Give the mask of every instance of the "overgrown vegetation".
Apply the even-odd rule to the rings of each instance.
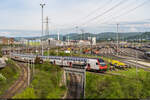
[[[35,67],[36,68],[34,78],[31,83],[30,86],[21,93],[16,95],[14,98],[22,98],[20,99],[25,98],[48,98],[53,99],[54,97],[54,99],[63,97],[65,93],[66,89],[66,88],[63,84],[59,84],[61,83],[61,80],[63,72],[61,68],[57,66],[49,64],[49,62],[44,62],[44,64],[36,64]]]
[[[150,80],[150,73],[143,70],[142,69],[138,70],[138,74],[136,76],[136,72],[135,69],[130,69],[130,71],[126,71],[118,72],[119,73],[123,73],[121,74],[126,76],[127,77],[122,76],[104,75],[100,75],[91,73],[87,73],[86,78],[86,98],[102,98],[111,99],[109,98],[115,99],[119,98],[120,99],[125,98],[136,99],[134,98],[150,99],[150,84],[149,86]]]
[[[18,69],[14,62],[11,60],[9,60],[5,63],[7,63],[7,66],[5,68],[1,69],[0,70],[1,77],[0,82],[0,95],[1,95],[12,85],[14,81],[18,79],[19,75]]]
[[[2,45],[0,45],[0,57],[2,57],[2,51],[1,48],[2,50]]]

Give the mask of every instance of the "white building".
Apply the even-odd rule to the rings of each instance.
[[[56,40],[53,38],[49,38],[46,40],[46,44],[52,46],[63,46],[64,45],[62,41],[60,40]]]
[[[91,44],[90,41],[86,40],[79,40],[78,43],[78,45],[85,46],[86,45],[90,45]]]
[[[96,45],[96,37],[88,37],[88,40],[92,42],[92,45]]]
[[[27,44],[28,40],[23,38],[21,38],[20,43],[23,44]]]

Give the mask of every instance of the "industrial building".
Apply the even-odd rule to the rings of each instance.
[[[14,38],[1,37],[0,38],[0,44],[6,44],[4,45],[14,44]]]

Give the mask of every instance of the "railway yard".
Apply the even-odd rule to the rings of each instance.
[[[106,75],[113,76],[118,76],[126,78],[127,78],[131,77],[126,74],[121,74],[123,73],[133,71],[141,70],[141,69],[147,72],[150,72],[150,62],[145,56],[145,52],[149,51],[150,49],[150,48],[144,47],[144,46],[139,49],[139,47],[137,50],[137,48],[125,45],[121,47],[118,48],[118,51],[116,46],[111,44],[104,44],[106,45],[101,45],[93,46],[92,50],[90,47],[84,47],[80,48],[68,46],[69,47],[57,48],[51,48],[51,52],[53,49],[53,52],[57,52],[56,55],[57,57],[62,56],[58,53],[69,49],[72,50],[70,55],[67,55],[73,57],[79,56],[77,57],[83,57],[88,59],[99,58],[103,59],[105,62],[107,66],[107,68],[106,72],[101,72],[93,70],[89,70],[88,66],[86,69],[88,71],[87,73],[104,76]],[[23,60],[20,64],[20,62],[17,62],[18,66],[18,67],[20,70],[20,75],[17,81],[6,91],[4,95],[0,96],[3,98],[11,98],[16,95],[15,94],[19,93],[25,89],[28,85],[28,70],[26,66],[27,66],[27,64],[23,64]],[[69,74],[68,79],[69,77],[69,80],[67,84],[67,91],[68,91],[65,97],[66,98],[74,98],[78,99],[83,97],[84,95],[81,88],[81,78],[79,75],[73,74]],[[20,49],[15,49],[11,48],[11,51],[7,48],[5,48],[2,50],[3,54],[6,54],[14,60],[18,61],[19,59],[22,60],[22,58],[16,58],[9,54],[11,52],[13,55],[13,53],[24,54],[36,54],[36,52],[35,51],[39,49],[31,46],[30,49],[29,49],[21,47]],[[68,67],[73,67],[71,62],[70,62]],[[57,60],[55,61],[54,59],[54,63],[52,62],[53,64],[57,64]],[[44,48],[45,52],[49,52],[46,47],[45,50]],[[90,69],[93,67],[91,66],[90,65],[91,68]],[[48,58],[51,59],[53,58]]]
[[[150,9],[150,0],[65,0],[1,0],[0,7],[1,16],[0,17],[0,93],[0,100],[11,99],[87,99],[131,99],[150,100],[150,15],[147,10]]]

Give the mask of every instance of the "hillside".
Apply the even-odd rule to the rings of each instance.
[[[133,36],[128,37],[129,40],[138,39],[148,39],[149,41],[150,37],[150,32],[147,32]]]
[[[96,37],[97,40],[105,40],[109,39],[114,40],[116,39],[117,33],[111,32],[106,32],[104,33],[100,33],[96,34],[90,33],[76,34],[78,33],[72,33],[64,35],[60,35],[59,38],[60,36],[60,40],[63,40],[63,37],[66,41],[68,39],[68,35],[70,40],[75,40],[86,39],[87,41],[88,37],[93,36],[91,37]],[[143,37],[146,37],[148,33],[133,32],[128,32],[130,33],[119,33],[119,37],[120,37],[119,39],[125,38],[127,39],[131,39],[136,37],[139,36],[143,35]],[[44,35],[43,39],[52,38],[58,39],[56,38],[58,37],[57,34],[51,34],[53,35],[45,36]],[[25,37],[25,39],[40,39],[41,37],[35,37],[29,38],[31,37]],[[19,40],[22,38],[20,37],[16,37],[15,40]],[[150,38],[150,35],[149,36]]]

